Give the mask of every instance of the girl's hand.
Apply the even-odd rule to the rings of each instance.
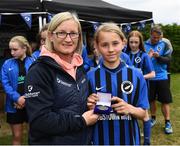
[[[132,107],[131,109],[132,105],[129,104],[122,99],[118,97],[112,97],[111,101],[113,102],[111,103],[115,103],[111,105],[113,106],[111,106],[113,109],[114,110],[119,114],[125,114],[126,115],[131,114]]]
[[[87,100],[87,105],[89,109],[94,109],[96,104],[99,99],[97,95],[97,94],[94,93],[90,95]]]
[[[18,109],[22,109],[24,107],[22,107],[16,103],[14,103],[14,108]]]
[[[17,102],[18,105],[23,108],[25,105],[25,96],[20,96]]]

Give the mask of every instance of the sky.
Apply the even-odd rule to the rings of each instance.
[[[149,11],[153,13],[153,19],[155,23],[161,23],[165,25],[167,24],[171,24],[176,23],[179,25],[180,25],[180,0],[103,0],[103,1],[126,8],[136,10],[140,10]]]

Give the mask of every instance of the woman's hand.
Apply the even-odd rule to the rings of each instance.
[[[94,111],[92,110],[88,110],[90,111],[85,111],[87,112],[83,113],[82,117],[85,119],[87,127],[88,126],[95,124],[98,120],[99,116],[100,115],[94,114]]]

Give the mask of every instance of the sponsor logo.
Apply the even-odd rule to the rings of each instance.
[[[129,81],[123,81],[121,85],[121,89],[123,92],[124,93],[128,94],[132,93],[133,89],[133,84]]]
[[[71,87],[73,85],[71,84],[70,84],[61,80],[58,78],[57,79],[57,83],[60,84],[65,85],[63,86]]]
[[[118,115],[114,113],[112,113],[108,115],[103,114],[100,116],[98,120],[132,120],[132,119],[131,115]]]
[[[141,62],[141,58],[140,57],[136,57],[135,60],[136,63],[140,63]]]
[[[85,78],[81,81],[82,85],[86,80],[86,78]]]
[[[98,91],[106,87],[104,86],[100,87],[96,87],[96,91]]]
[[[10,71],[14,69],[12,68],[7,69]]]
[[[32,85],[28,85],[28,92],[31,92],[33,88],[33,86]]]
[[[38,97],[40,93],[40,91],[36,92],[30,93],[26,93],[25,95],[25,99],[26,98]]]
[[[24,83],[25,77],[26,76],[19,76],[18,79],[18,84],[20,84]]]
[[[25,95],[25,99],[26,98],[38,97],[40,93],[40,91],[34,92],[32,92],[33,88],[33,85],[29,85],[27,86],[28,92],[29,92],[31,93],[26,93]]]
[[[57,79],[57,83],[60,83],[61,81],[58,77]]]

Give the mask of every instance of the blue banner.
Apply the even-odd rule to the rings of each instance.
[[[48,13],[48,22],[50,22],[53,16],[53,15]]]
[[[32,23],[32,14],[26,13],[22,13],[20,14],[21,16],[24,20],[30,29],[31,29]]]
[[[145,22],[139,22],[137,28],[139,30],[143,30],[145,27]]]
[[[99,24],[100,23],[97,22],[93,23],[93,27],[94,31],[95,32],[99,26]]]
[[[131,30],[131,24],[127,24],[123,26],[123,30],[125,33],[129,33]]]
[[[48,18],[47,19],[48,23],[49,23],[55,14],[48,13]]]
[[[151,27],[153,27],[155,25],[153,20],[151,20],[150,23],[151,23]]]

